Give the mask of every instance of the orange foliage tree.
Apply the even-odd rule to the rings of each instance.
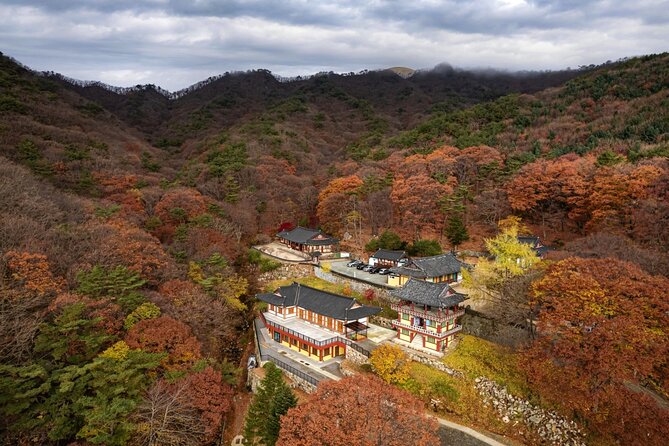
[[[545,398],[574,412],[594,429],[605,435],[612,435],[623,444],[635,444],[642,438],[645,445],[664,445],[669,434],[669,409],[663,400],[669,392],[669,300],[667,296],[669,280],[663,277],[649,275],[633,264],[611,259],[589,259],[569,258],[551,265],[544,277],[533,285],[533,295],[541,309],[538,324],[539,337],[524,354],[523,366],[530,382]]]
[[[134,325],[128,332],[125,338],[126,343],[133,349],[138,348],[151,353],[168,353],[168,357],[164,361],[163,365],[167,368],[181,370],[189,368],[201,357],[199,340],[193,335],[189,326],[168,316],[163,316],[155,319],[142,320]]]
[[[241,353],[239,342],[239,332],[244,329],[245,320],[241,313],[233,308],[224,300],[210,295],[204,291],[202,287],[190,281],[174,280],[166,282],[160,286],[160,296],[155,297],[156,301],[164,312],[188,324],[202,344],[203,352],[208,356],[220,359],[224,356],[231,358],[237,358]]]
[[[51,267],[46,256],[42,254],[13,251],[8,251],[5,256],[12,280],[27,290],[42,296],[55,294],[63,290],[65,284],[62,278],[54,276],[51,271]]]
[[[393,204],[397,227],[402,229],[403,235],[417,239],[421,238],[421,232],[426,231],[433,233],[438,232],[443,226],[443,217],[437,204],[440,198],[453,192],[453,188],[449,184],[444,184],[426,175],[417,175],[405,178],[401,177],[394,180],[390,197]]]
[[[592,218],[588,226],[620,226],[631,229],[632,225],[631,214],[638,201],[648,197],[650,186],[662,173],[659,167],[644,165],[633,168],[626,166],[618,168],[603,168],[595,176],[589,201]]]
[[[287,414],[281,418],[281,428],[276,446],[336,446],[340,445],[359,446],[403,446],[413,444],[437,444],[439,440],[436,434],[437,422],[425,415],[423,404],[413,396],[370,375],[360,375],[336,381],[327,381],[320,384],[317,391],[307,402],[289,410]]]
[[[591,157],[581,158],[574,154],[569,154],[554,160],[548,160],[542,159],[523,166],[507,185],[506,189],[511,208],[528,216],[540,217],[542,222],[547,218],[556,217],[562,225],[567,217],[576,223],[581,229],[589,217],[588,210],[588,200],[591,190],[591,179],[595,169],[595,160]]]
[[[83,259],[85,263],[92,265],[112,266],[125,265],[131,270],[137,272],[152,284],[157,284],[168,272],[172,263],[172,259],[168,257],[159,241],[148,233],[124,220],[118,219],[113,219],[106,222],[92,222],[86,225],[88,235],[96,239],[96,249],[87,252]]]
[[[340,234],[344,228],[346,217],[353,209],[353,204],[363,182],[358,176],[353,175],[347,177],[337,178],[333,180],[319,193],[316,211],[320,222],[324,229],[329,232],[335,234]]]

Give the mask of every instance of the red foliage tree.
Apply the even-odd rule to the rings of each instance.
[[[158,353],[167,352],[168,356],[163,363],[167,369],[186,369],[191,367],[194,362],[201,358],[200,343],[193,335],[189,326],[168,316],[164,316],[154,319],[142,320],[134,325],[128,332],[125,338],[126,343],[132,348],[138,348],[151,353]]]
[[[365,375],[346,378],[340,381],[329,381],[321,383],[316,391],[307,402],[289,410],[287,414],[281,418],[281,428],[277,446],[337,446],[341,445],[358,446],[403,446],[411,444],[437,444],[439,440],[436,434],[437,426],[436,421],[426,416],[423,404],[413,396],[395,387],[386,384],[378,378],[370,375]]]
[[[168,191],[155,206],[154,213],[160,220],[163,224],[154,232],[163,240],[170,239],[174,233],[175,228],[179,225],[190,221],[194,218],[205,213],[207,210],[206,201],[200,192],[192,188],[181,188]]]
[[[453,192],[453,188],[449,184],[444,184],[426,175],[417,175],[406,178],[402,177],[394,180],[390,197],[392,201],[398,228],[403,228],[402,235],[418,239],[423,231],[434,233],[440,229],[443,222],[443,217],[437,204],[438,200],[442,197]]]
[[[185,389],[185,395],[188,405],[195,409],[199,412],[205,428],[205,435],[208,442],[213,441],[221,426],[223,416],[228,413],[232,406],[232,402],[233,390],[231,386],[222,382],[221,373],[215,370],[211,367],[206,367],[204,370],[190,374],[184,378]]]
[[[568,258],[550,266],[544,278],[534,284],[533,293],[541,310],[538,325],[539,337],[525,353],[524,367],[530,382],[544,397],[574,412],[587,421],[595,430],[615,437],[624,444],[632,444],[642,437],[645,445],[664,445],[669,434],[669,409],[663,399],[669,391],[669,300],[667,296],[669,280],[660,276],[651,276],[632,264],[612,259],[591,260]]]
[[[222,360],[224,356],[231,358],[237,357],[241,353],[239,349],[239,330],[243,330],[244,318],[240,313],[232,308],[223,300],[209,296],[200,286],[189,281],[173,280],[167,282],[160,286],[161,296],[154,297],[155,302],[159,305],[164,312],[188,324],[202,344],[203,351],[206,355]]]
[[[106,222],[90,222],[85,227],[89,236],[96,240],[95,248],[85,253],[79,268],[83,269],[96,264],[109,267],[114,267],[120,265],[125,265],[130,269],[137,272],[151,283],[156,284],[169,275],[173,265],[172,259],[168,257],[159,241],[145,231],[121,219],[114,219]]]

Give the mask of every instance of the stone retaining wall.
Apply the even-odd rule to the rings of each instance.
[[[385,317],[378,316],[374,315],[376,316],[372,316],[369,318],[369,322],[387,329],[395,330],[395,329],[392,325],[392,319],[385,318]]]
[[[456,377],[462,377],[461,373],[446,366],[444,363],[437,359],[431,358],[427,356],[416,353],[407,349],[405,351],[410,359],[449,374]]]
[[[356,280],[325,271],[321,268],[317,266],[313,268],[314,275],[319,278],[328,282],[338,284],[348,284],[352,290],[363,294],[367,289],[373,289],[377,298],[389,302],[395,302],[398,300],[391,296],[388,289],[374,285],[370,283],[356,281]]]
[[[521,398],[515,397],[507,392],[506,388],[484,377],[475,378],[476,388],[485,404],[491,405],[501,418],[504,423],[508,423],[515,419],[520,419],[546,442],[556,445],[579,446],[586,446],[583,440],[584,435],[575,422],[568,420],[552,411],[548,411],[536,406]]]
[[[369,363],[369,358],[366,356],[350,347],[346,347],[345,352],[345,359],[355,364],[361,365],[364,364]]]
[[[289,387],[293,388],[297,388],[307,393],[312,393],[316,391],[316,386],[293,374],[283,369],[279,368],[284,375],[290,379]],[[259,385],[262,379],[257,374],[250,370],[248,376],[249,378],[247,384],[251,389],[252,393],[256,393]]]

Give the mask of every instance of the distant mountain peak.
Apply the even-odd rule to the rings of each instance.
[[[392,71],[393,72],[399,76],[406,79],[410,77],[417,71],[413,69],[406,67],[392,67],[387,69],[388,71]]]

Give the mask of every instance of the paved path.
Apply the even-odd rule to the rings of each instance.
[[[441,426],[451,430],[443,432],[440,427],[440,431],[441,445],[444,446],[471,446],[487,445],[494,446],[509,446],[470,428],[441,418],[435,417]],[[457,433],[452,431],[459,431]]]

